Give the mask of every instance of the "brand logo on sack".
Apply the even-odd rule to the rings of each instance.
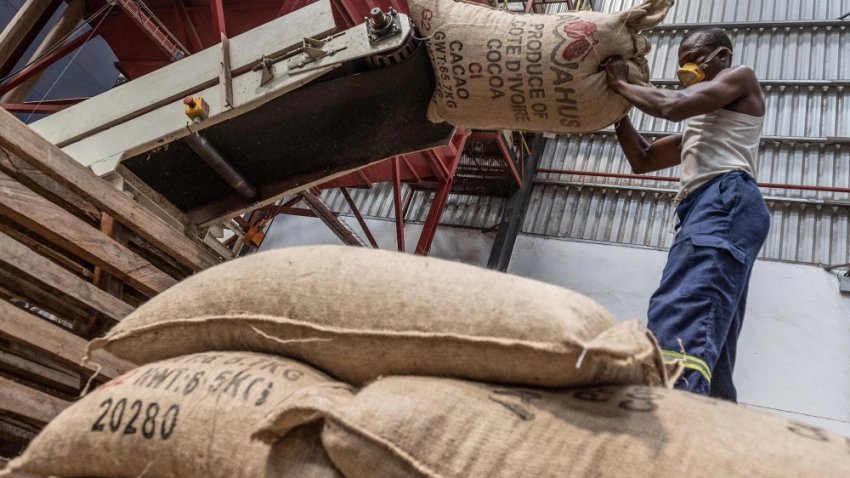
[[[424,9],[421,14],[420,19],[420,23],[423,30],[427,31],[431,31],[431,20],[433,17],[433,12],[429,9]]]
[[[597,25],[592,22],[581,20],[569,21],[558,25],[555,30],[556,34],[564,40],[556,48],[557,53],[553,59],[569,62],[577,61],[583,61],[593,49],[598,42],[595,36],[598,30]]]

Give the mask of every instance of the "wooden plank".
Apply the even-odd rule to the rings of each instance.
[[[161,218],[170,226],[190,237],[200,237],[199,229],[193,224],[187,216],[163,196],[158,192],[154,190],[131,171],[119,163],[116,167],[115,174],[124,181],[125,187],[127,191],[131,191],[136,201],[148,209],[155,212],[157,216]],[[111,176],[109,174],[103,177],[106,178]]]
[[[8,217],[68,251],[120,278],[146,294],[153,295],[163,291],[176,283],[176,280],[154,267],[147,261],[93,227],[30,190],[4,173],[0,172],[0,214]]]
[[[74,274],[90,281],[93,277],[93,273],[85,262],[80,259],[53,248],[48,242],[5,217],[0,216],[0,232],[4,233],[25,245],[40,255],[48,258]]]
[[[101,350],[96,351],[92,354],[91,363],[84,365],[80,363],[85,354],[87,341],[68,332],[5,301],[0,301],[0,336],[27,344],[34,349],[68,366],[72,369],[89,373],[97,369],[95,364],[102,366],[99,375],[105,379],[112,379],[135,367],[133,364],[119,359]]]
[[[79,391],[82,386],[79,375],[74,376],[42,365],[23,357],[1,350],[0,351],[0,369],[13,374],[42,385],[69,393]]]
[[[57,7],[59,3],[52,0],[27,0],[16,13],[0,34],[0,66],[8,64],[11,69],[13,60],[29,46],[29,42],[38,32],[46,19]],[[7,73],[3,67],[0,72],[4,77]]]
[[[66,300],[93,312],[97,315],[116,323],[133,311],[132,307],[106,292],[87,282],[46,258],[39,255],[20,242],[7,235],[0,232],[0,266],[47,288],[52,292],[59,294]]]
[[[60,399],[5,378],[0,377],[0,410],[32,420],[39,423],[48,423],[71,403]]]
[[[38,368],[42,367],[48,370],[47,374],[54,378],[55,383],[68,387],[67,393],[75,394],[79,392],[81,388],[89,376],[88,371],[79,371],[76,367],[72,368],[23,343],[2,337],[0,337],[0,350],[6,353],[35,364]],[[9,365],[12,366],[16,361],[11,359]],[[23,378],[29,380],[26,375],[22,375]],[[82,378],[85,373],[86,378]],[[27,367],[21,367],[23,370]]]
[[[0,295],[13,297],[21,299],[30,305],[56,316],[71,327],[79,334],[84,332],[83,325],[89,324],[93,318],[92,314],[65,301],[53,294],[3,269],[0,269]]]
[[[130,229],[195,271],[203,270],[218,263],[218,258],[201,245],[178,232],[157,216],[96,176],[55,146],[51,144],[5,110],[0,110],[0,145],[19,157],[48,176],[64,185],[102,210],[110,214]]]
[[[92,224],[97,224],[100,218],[100,211],[81,197],[69,190],[19,158],[0,148],[0,171],[4,172],[26,186],[72,213]]]

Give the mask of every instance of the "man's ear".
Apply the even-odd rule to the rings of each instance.
[[[727,65],[727,66],[731,66],[733,54],[730,50],[726,49],[722,51],[721,51],[719,55],[723,63]]]

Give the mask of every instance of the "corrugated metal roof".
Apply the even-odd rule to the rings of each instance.
[[[806,0],[798,1],[756,0],[677,0],[667,18],[665,23],[727,22],[744,21],[805,20],[835,19],[850,11],[850,0]],[[644,0],[595,0],[593,4],[597,10],[607,12],[617,12],[640,4]]]
[[[847,25],[840,27],[821,27],[815,26],[727,29],[733,43],[735,63],[751,66],[761,80],[830,80],[850,78],[850,63],[839,61],[840,55],[845,54],[850,43],[850,20]],[[651,67],[651,78],[673,78],[678,67],[678,49],[685,32],[681,29],[644,32],[653,45],[648,57]]]
[[[677,50],[684,31],[694,28],[694,22],[743,22],[737,27],[727,28],[736,46],[736,62],[751,65],[766,85],[767,114],[758,170],[758,181],[766,183],[850,188],[850,144],[824,144],[838,137],[850,137],[850,51],[850,25],[829,27],[803,23],[793,27],[753,28],[750,22],[833,20],[850,10],[850,0],[803,0],[796,2],[715,0],[679,1],[669,16],[664,29],[646,32],[653,42],[651,58],[653,79],[673,79],[677,65]],[[523,232],[559,238],[665,248],[670,246],[674,210],[672,199],[678,184],[670,181],[625,179],[538,173]],[[773,219],[770,235],[761,253],[764,258],[811,263],[850,263],[850,193],[763,188]],[[613,135],[609,131],[585,135],[560,137],[547,142],[540,168],[627,174],[631,171]],[[445,224],[486,228],[498,224],[503,199],[471,196],[452,196],[441,221]],[[355,199],[365,215],[393,218],[391,185],[355,193]],[[637,128],[653,135],[679,132],[684,125],[656,119],[635,111],[631,115]],[[413,198],[406,221],[424,221],[431,193],[417,192]],[[596,9],[612,12],[638,5],[642,0],[596,0]],[[348,211],[340,195],[328,191],[333,207],[342,212]],[[650,176],[678,177],[679,171],[674,168]],[[817,84],[828,80],[840,80],[835,84]]]

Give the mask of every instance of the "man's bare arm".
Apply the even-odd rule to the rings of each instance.
[[[670,90],[653,87],[630,84],[619,71],[612,72],[610,68],[619,68],[618,65],[609,65],[609,86],[623,96],[634,106],[648,114],[672,121],[679,121],[718,110],[751,93],[758,80],[750,68],[741,66],[725,70],[717,75],[713,80],[697,84],[682,90]]]
[[[617,138],[635,174],[642,174],[668,168],[680,164],[681,158],[682,134],[667,136],[650,143],[635,130],[628,117],[624,117],[616,127]]]

